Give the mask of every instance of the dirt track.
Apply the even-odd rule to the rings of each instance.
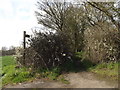
[[[85,72],[80,72],[78,73],[73,73],[65,74],[65,77],[68,81],[69,79],[70,84],[64,84],[60,82],[52,81],[37,80],[37,81],[27,83],[23,83],[18,85],[13,86],[11,85],[5,86],[8,88],[116,88],[118,87],[117,84],[113,83],[112,84],[105,82],[107,81],[101,80],[96,79],[93,73]]]

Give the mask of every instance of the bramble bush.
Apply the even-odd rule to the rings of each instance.
[[[31,66],[33,68],[46,68],[48,69],[54,67],[58,67],[60,66],[68,60],[71,60],[72,55],[72,51],[71,51],[69,46],[70,46],[67,40],[68,40],[66,36],[64,35],[54,33],[50,32],[49,33],[45,32],[47,33],[36,32],[34,37],[30,37],[32,38],[29,40],[30,45],[27,49],[26,47],[25,53],[26,52],[25,66]],[[22,64],[22,61],[21,62]]]

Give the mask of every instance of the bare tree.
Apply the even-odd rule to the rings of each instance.
[[[87,23],[85,15],[84,8],[81,6],[76,6],[71,3],[61,2],[37,2],[38,8],[40,10],[35,12],[38,20],[38,23],[43,25],[44,26],[57,31],[57,33],[67,35],[72,49],[73,49],[74,53],[75,51],[76,53],[79,46],[81,47],[83,47],[79,45],[82,45],[82,39],[83,33],[87,25]],[[80,37],[81,39],[81,40],[79,39]]]
[[[105,2],[107,3],[103,2],[87,2],[88,4],[97,9],[100,11],[102,11],[107,17],[108,15],[109,21],[110,19],[112,23],[118,28],[119,27],[118,24],[119,26],[118,21],[118,17],[120,16],[119,9],[120,8],[115,7],[114,2]]]
[[[64,4],[60,2],[37,2],[38,9],[41,11],[35,11],[38,21],[39,24],[41,24],[46,27],[50,28],[54,30],[55,30],[59,31],[58,30],[62,31],[63,29],[64,15],[65,4]]]

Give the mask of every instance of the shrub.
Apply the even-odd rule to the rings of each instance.
[[[47,33],[36,32],[34,38],[33,36],[30,40],[30,47],[26,48],[25,53],[26,51],[26,55],[25,64],[27,66],[32,66],[32,68],[46,68],[48,69],[53,67],[57,67],[63,64],[66,60],[70,60],[72,55],[72,51],[71,51],[69,46],[70,46],[67,41],[67,37],[64,35],[60,35],[59,33],[59,35],[55,33],[55,34],[51,32]]]
[[[119,41],[118,43],[119,34],[118,30],[110,25],[111,24],[105,23],[98,23],[99,26],[95,25],[97,26],[91,27],[85,31],[84,40],[85,46],[84,50],[86,54],[86,58],[92,61],[93,62],[97,63],[98,62],[102,62],[117,61],[120,59],[119,55],[120,51],[119,43],[120,45]]]
[[[20,65],[21,65],[22,62],[23,64],[23,55],[24,49],[21,47],[16,47],[15,49],[15,53],[14,57],[16,61],[17,59],[17,64]]]

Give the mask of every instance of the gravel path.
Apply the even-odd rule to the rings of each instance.
[[[118,87],[117,84],[113,83],[114,84],[109,84],[105,81],[104,80],[100,80],[96,79],[93,73],[87,72],[81,72],[77,73],[73,73],[65,74],[65,77],[68,81],[69,79],[70,84],[64,84],[60,82],[52,81],[39,80],[31,82],[25,83],[20,84],[12,86],[13,85],[7,85],[6,88],[116,88]]]

